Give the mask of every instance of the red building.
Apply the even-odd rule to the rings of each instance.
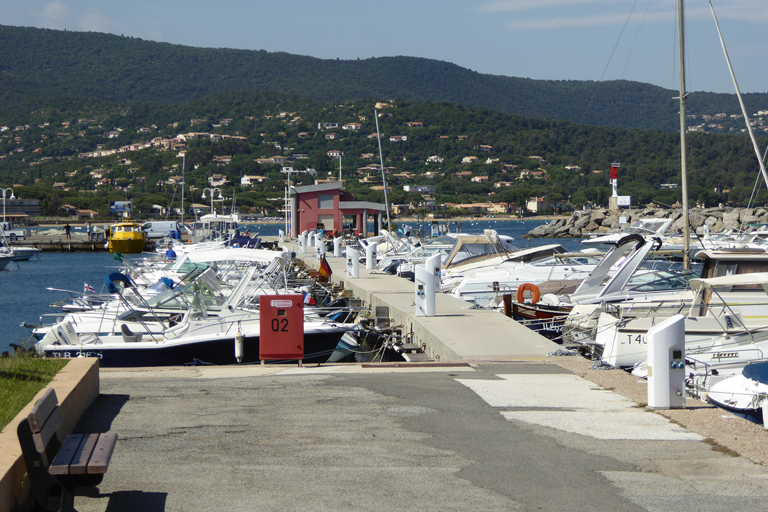
[[[358,232],[364,236],[368,235],[367,228],[369,220],[373,216],[374,224],[374,234],[378,234],[379,230],[383,227],[383,217],[387,215],[385,205],[364,201],[355,201],[351,193],[342,191],[342,183],[337,182],[316,185],[292,187],[290,191],[291,201],[291,236],[296,237],[300,232],[316,229],[320,224],[326,232],[332,232],[340,233],[345,229]]]

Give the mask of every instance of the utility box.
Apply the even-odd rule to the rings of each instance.
[[[437,287],[436,281],[437,277],[433,268],[429,268],[425,263],[424,265],[415,265],[414,269],[415,271],[415,305],[416,307],[415,316],[419,317],[422,316],[433,317],[436,313],[436,302],[435,291]]]
[[[359,278],[359,262],[360,256],[357,250],[348,247],[346,251],[346,269],[347,277],[351,279],[355,279]]]
[[[648,407],[655,409],[686,408],[685,385],[685,316],[677,314],[650,329],[647,334],[648,346]]]
[[[260,333],[259,356],[262,361],[269,360],[297,360],[302,361],[304,357],[304,315],[303,304],[304,300],[302,295],[263,295],[259,297],[260,319]]]
[[[377,245],[374,243],[369,244],[371,245],[366,246],[366,269],[375,269],[377,264]]]

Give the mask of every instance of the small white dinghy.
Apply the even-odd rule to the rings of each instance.
[[[764,412],[768,412],[763,410],[768,408],[768,360],[757,363],[749,364],[744,367],[741,374],[727,378],[713,385],[708,394],[708,399],[710,403],[756,423],[764,424]]]

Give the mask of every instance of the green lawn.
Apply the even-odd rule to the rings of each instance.
[[[0,429],[4,428],[34,397],[40,389],[44,388],[66,364],[66,360],[47,359],[21,356],[20,357],[0,358]]]

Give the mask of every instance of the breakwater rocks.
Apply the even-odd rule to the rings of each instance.
[[[612,211],[599,209],[575,212],[571,215],[553,220],[530,231],[523,238],[546,238],[585,237],[595,234],[599,235],[624,231],[628,227],[640,219],[653,218],[672,218],[673,222],[667,230],[668,234],[683,232],[682,209],[672,209],[644,208],[628,210]],[[701,235],[705,232],[707,226],[712,234],[745,228],[749,224],[768,223],[768,208],[731,208],[689,209],[689,220],[692,230]],[[620,220],[627,220],[622,224]]]

